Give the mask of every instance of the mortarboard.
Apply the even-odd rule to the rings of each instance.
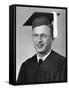
[[[46,13],[42,12],[34,12],[29,18],[23,25],[24,26],[32,26],[33,28],[38,26],[43,25],[53,24],[53,37],[56,38],[57,36],[57,15],[60,15],[55,12],[48,13],[44,12]]]

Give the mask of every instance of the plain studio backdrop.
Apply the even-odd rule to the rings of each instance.
[[[16,79],[17,79],[21,64],[36,53],[36,51],[35,51],[32,39],[32,27],[30,26],[23,26],[24,22],[34,13],[32,12],[50,12],[55,11],[56,13],[60,13],[60,14],[57,18],[58,35],[58,36],[54,41],[52,45],[52,49],[57,52],[63,56],[66,56],[66,10],[62,9],[48,8],[41,8],[27,7],[22,7],[18,6],[20,7],[16,7]]]

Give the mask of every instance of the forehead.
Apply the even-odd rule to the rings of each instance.
[[[43,25],[33,28],[32,32],[38,34],[45,34],[50,35],[50,29],[48,25]]]

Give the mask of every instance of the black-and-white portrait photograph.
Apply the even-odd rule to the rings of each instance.
[[[67,43],[67,24],[67,13],[66,8],[55,7],[51,7],[35,6],[26,6],[21,5],[17,6],[16,7],[16,26],[15,24],[16,30],[16,62],[15,64],[16,68],[15,69],[16,73],[16,82],[18,85],[27,84],[39,84],[54,83],[67,82],[67,49],[66,51]]]

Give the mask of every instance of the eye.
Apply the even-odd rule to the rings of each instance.
[[[42,38],[46,38],[50,37],[50,35],[42,34],[41,36]]]
[[[32,35],[34,38],[39,37],[37,36],[39,35],[36,34]]]
[[[44,38],[49,37],[47,35],[43,34],[40,36]]]

